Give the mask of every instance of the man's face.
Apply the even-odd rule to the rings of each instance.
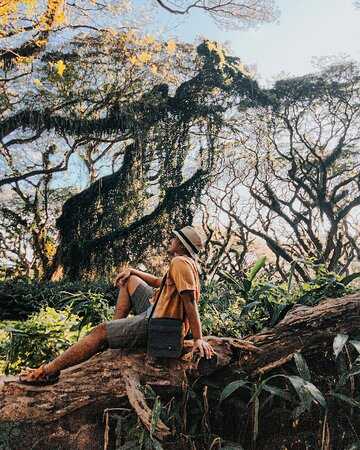
[[[178,251],[180,247],[180,243],[178,239],[175,237],[171,239],[168,249],[168,252],[172,255],[176,254]]]

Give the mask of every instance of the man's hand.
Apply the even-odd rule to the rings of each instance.
[[[206,359],[210,359],[215,352],[214,351],[211,345],[206,342],[205,340],[201,339],[194,339],[194,344],[192,352],[194,353],[197,351],[199,352],[201,357],[206,357]]]
[[[132,272],[131,273],[132,269],[128,267],[127,268],[123,270],[117,275],[114,283],[116,287],[119,287],[124,285],[130,276]]]

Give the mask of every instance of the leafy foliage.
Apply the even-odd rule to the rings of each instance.
[[[48,306],[58,309],[62,309],[67,306],[76,314],[83,318],[87,318],[85,322],[95,324],[105,320],[109,312],[109,306],[114,305],[116,301],[117,289],[108,282],[102,281],[85,283],[80,281],[74,282],[70,282],[66,281],[54,283],[53,282],[43,283],[27,280],[9,280],[0,282],[0,320],[12,320],[25,319],[31,314],[38,311],[43,307]]]
[[[90,329],[92,326],[110,319],[115,301],[117,290],[107,283],[103,282],[85,284],[80,282],[74,283],[69,282],[55,283],[31,283],[24,280],[16,282],[4,282],[0,284],[1,301],[3,306],[1,319],[12,319],[0,322],[0,372],[17,373],[26,365],[33,367],[52,359],[64,350]],[[13,319],[26,319],[22,321]]]
[[[358,392],[355,386],[359,386],[360,362],[359,352],[360,344],[356,339],[351,339],[347,336],[339,334],[335,337],[333,346],[335,354],[328,353],[324,356],[333,366],[333,376],[328,375],[324,378],[314,366],[312,371],[303,355],[297,352],[294,356],[294,364],[288,364],[284,370],[261,379],[255,380],[242,373],[240,378],[229,383],[225,386],[219,396],[219,408],[235,397],[248,400],[242,405],[243,413],[237,411],[240,416],[244,415],[247,420],[253,423],[252,441],[256,442],[261,431],[259,424],[265,424],[270,417],[267,411],[268,407],[288,413],[288,426],[295,428],[300,428],[301,419],[305,422],[316,417],[322,428],[326,425],[329,416],[337,417],[346,416],[350,425],[346,435],[346,442],[333,443],[336,448],[357,448],[353,446],[357,439],[356,429],[359,425],[358,420],[358,409],[360,405]],[[318,441],[313,423],[312,430],[314,442]],[[344,426],[340,419],[338,425],[339,429]],[[351,344],[348,348],[347,341]],[[260,442],[258,448],[262,448]]]
[[[265,264],[265,258],[260,258],[246,274],[242,273],[237,276],[227,272],[221,272],[220,277],[217,281],[212,281],[203,287],[200,309],[204,334],[234,337],[239,337],[258,332],[264,328],[276,325],[295,304],[303,304],[312,307],[325,297],[340,297],[352,291],[350,283],[357,279],[358,274],[343,277],[327,271],[324,266],[317,266],[315,278],[309,281],[292,285],[291,280],[291,273],[288,281],[279,281],[261,271]]]
[[[82,335],[91,329],[89,324],[79,330],[79,316],[72,314],[68,308],[62,311],[57,311],[50,307],[47,307],[40,310],[40,312],[31,316],[28,320],[3,324],[0,334],[0,362],[6,374],[13,373],[17,373],[26,366],[32,367],[36,367],[52,359],[57,356],[72,344]]]

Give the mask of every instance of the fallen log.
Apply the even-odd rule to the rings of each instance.
[[[108,350],[79,365],[63,371],[57,384],[44,387],[33,387],[19,384],[16,377],[1,377],[0,382],[0,436],[10,450],[29,448],[36,450],[56,449],[79,450],[104,448],[103,413],[106,409],[123,406],[125,401],[131,405],[146,428],[151,428],[151,410],[147,403],[141,386],[150,385],[157,392],[171,395],[181,392],[182,388],[205,373],[210,380],[212,374],[219,370],[232,371],[241,369],[251,376],[261,375],[288,362],[295,352],[311,353],[322,352],[338,333],[350,334],[360,329],[360,292],[340,298],[323,300],[315,307],[296,306],[274,327],[240,340],[231,338],[207,337],[219,357],[215,368],[204,367],[203,361],[197,361],[191,353],[192,341],[185,341],[185,352],[181,359],[164,361],[160,368],[148,361],[145,352],[127,354],[119,350]],[[165,423],[158,421],[154,435],[161,441],[170,437],[171,431]]]

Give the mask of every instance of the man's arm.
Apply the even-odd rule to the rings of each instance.
[[[180,293],[182,300],[184,304],[186,315],[189,320],[191,330],[193,335],[194,343],[193,351],[194,353],[197,349],[200,353],[201,357],[205,356],[208,360],[214,354],[214,350],[212,348],[210,344],[203,340],[202,334],[201,323],[199,314],[197,304],[194,297],[194,291],[187,290]]]
[[[155,276],[142,271],[136,269],[130,268],[130,273],[133,275],[135,275],[141,278],[149,285],[156,288],[160,286],[161,282],[161,278],[159,278]]]
[[[123,285],[129,277],[131,275],[135,275],[141,278],[142,279],[149,285],[156,288],[160,286],[161,282],[161,278],[159,278],[147,273],[136,269],[131,268],[127,268],[123,270],[116,276],[115,283],[116,286]]]

